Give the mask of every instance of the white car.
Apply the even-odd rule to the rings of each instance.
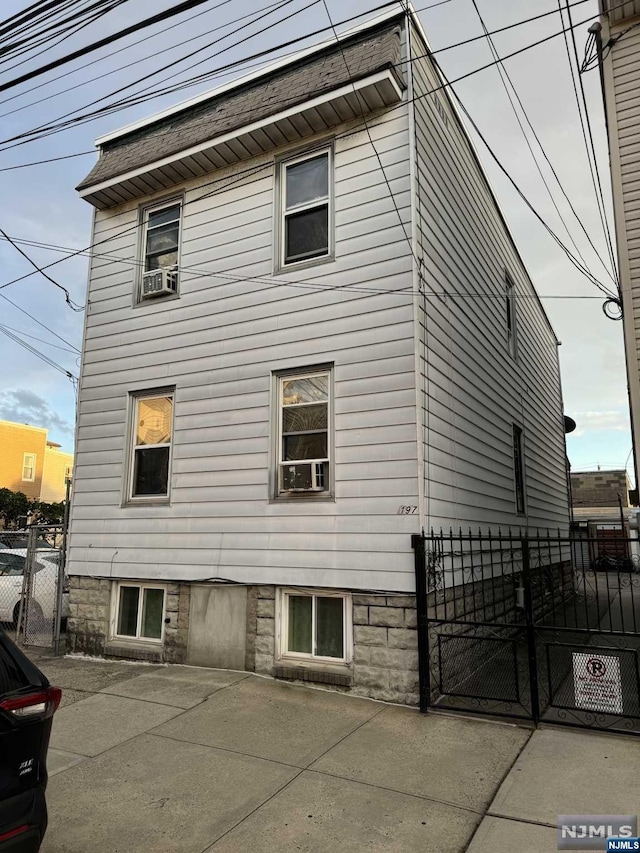
[[[17,624],[26,560],[26,549],[13,549],[5,548],[0,550],[0,622]],[[30,618],[52,620],[56,599],[56,586],[59,568],[56,551],[48,552],[38,552],[34,566],[33,587],[30,612]],[[62,617],[67,617],[69,612],[69,601],[68,588],[65,583],[63,590]]]

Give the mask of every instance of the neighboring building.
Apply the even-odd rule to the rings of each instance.
[[[47,440],[48,429],[5,421],[0,421],[0,487],[25,494],[29,499],[50,502],[59,502],[65,498],[65,477],[70,476],[73,464],[73,454],[61,452],[59,445]]]
[[[627,554],[628,549],[627,538],[631,535],[629,524],[630,509],[629,494],[631,484],[626,470],[609,470],[611,471],[577,472],[571,474],[573,526],[576,537],[574,554],[578,567],[588,567],[598,555],[604,551],[613,554]]]
[[[582,523],[588,522],[595,530],[598,524],[613,524],[617,530],[622,528],[621,515],[626,518],[628,514],[629,502],[630,480],[625,470],[610,470],[612,471],[576,472],[571,474],[571,489],[574,521]]]
[[[73,454],[67,453],[61,450],[61,445],[48,441],[45,450],[45,458],[40,498],[44,502],[62,502],[66,496],[66,488],[67,480],[71,479],[73,471]]]
[[[25,494],[31,500],[40,499],[45,453],[47,442],[47,429],[0,420],[0,487]]]
[[[336,42],[325,43],[256,74],[99,140],[100,159],[78,190],[96,209],[93,242],[105,247],[91,261],[81,382],[69,560],[71,588],[70,647],[89,652],[248,669],[288,678],[330,682],[373,697],[410,703],[417,700],[413,534],[432,527],[569,527],[568,491],[557,342],[465,130],[432,65],[418,19],[393,11]]]
[[[624,316],[623,320],[636,473],[638,483],[638,455],[640,451],[640,158],[638,154],[640,147],[640,0],[631,0],[621,3],[616,0],[600,0],[602,31],[597,34],[601,59],[601,75],[610,152],[610,160],[617,244],[617,250]]]

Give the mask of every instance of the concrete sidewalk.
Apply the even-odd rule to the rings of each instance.
[[[435,715],[260,678],[249,674],[179,666],[165,667],[33,655],[52,682],[63,688],[63,705],[54,718],[49,764],[51,777],[48,792],[50,824],[41,853],[219,853],[223,851],[424,851],[428,853],[544,853],[556,850],[555,826],[557,813],[636,813],[640,804],[635,781],[640,760],[640,740],[559,729],[532,731],[511,725]]]

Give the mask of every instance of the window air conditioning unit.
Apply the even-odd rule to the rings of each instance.
[[[177,291],[178,272],[174,269],[158,269],[143,273],[142,284],[142,298],[146,299],[169,294],[175,294]]]
[[[324,481],[324,468],[323,463],[312,463],[294,464],[284,463],[282,469],[282,490],[289,492],[300,492],[323,491],[327,488]]]

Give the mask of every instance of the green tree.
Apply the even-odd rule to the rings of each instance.
[[[4,521],[5,528],[15,527],[18,526],[19,519],[26,517],[31,507],[31,503],[25,494],[21,492],[14,492],[3,487],[0,491],[0,516]]]

